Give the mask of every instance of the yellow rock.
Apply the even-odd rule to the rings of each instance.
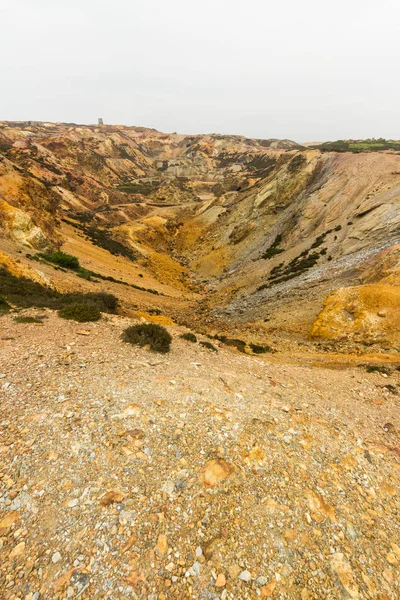
[[[400,343],[400,285],[390,285],[383,283],[337,289],[328,296],[321,311],[313,325],[311,332],[311,337],[335,340],[349,336],[358,341],[387,341],[396,344]]]
[[[16,511],[12,511],[7,514],[2,518],[0,520],[0,529],[3,529],[8,528],[20,518],[20,514]]]
[[[9,555],[10,560],[19,556],[25,552],[25,542],[20,542],[18,545],[13,548]]]
[[[234,472],[234,468],[232,466],[222,459],[208,461],[206,465],[200,476],[200,479],[204,486],[208,488],[216,486],[220,481],[224,480],[230,476]]]
[[[157,551],[160,556],[163,556],[166,552],[168,548],[167,537],[165,534],[160,534],[158,538],[158,541],[156,546],[155,547],[155,551]]]

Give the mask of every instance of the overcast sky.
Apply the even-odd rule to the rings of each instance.
[[[168,132],[193,133],[233,133],[262,138],[290,138],[300,142],[345,138],[382,137],[400,139],[400,0],[10,0],[0,0],[1,46],[0,69],[0,120],[39,120],[92,123],[102,116],[105,123],[147,126]]]

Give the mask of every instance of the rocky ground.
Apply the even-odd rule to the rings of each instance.
[[[63,321],[48,310],[43,325],[16,323],[11,315],[1,317],[0,400],[0,542],[1,548],[0,595],[3,600],[86,599],[252,599],[265,598],[310,600],[351,598],[389,600],[400,599],[400,517],[399,370],[387,376],[356,367],[341,370],[286,364],[275,355],[273,360],[246,356],[219,345],[217,353],[179,339],[179,327],[169,328],[174,340],[169,355],[156,355],[121,342],[120,333],[129,321],[118,316],[103,318],[99,323],[82,325]]]

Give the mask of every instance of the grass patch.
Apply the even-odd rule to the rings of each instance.
[[[140,346],[140,347],[149,346],[151,351],[162,353],[166,353],[169,352],[172,338],[168,331],[163,327],[157,324],[149,323],[151,324],[142,324],[131,326],[124,330],[121,336],[122,340],[128,343]]]
[[[183,339],[190,342],[195,343],[197,342],[197,338],[193,333],[189,332],[187,333],[185,333],[180,336]]]
[[[58,311],[58,315],[62,318],[68,320],[73,320],[79,322],[86,322],[97,321],[101,319],[101,313],[99,309],[96,305],[89,302],[77,302],[66,306]]]

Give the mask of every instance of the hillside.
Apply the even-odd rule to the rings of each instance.
[[[398,309],[400,217],[400,154],[392,150],[376,152],[330,152],[316,148],[304,148],[289,140],[253,140],[238,136],[165,134],[140,127],[1,122],[0,127],[0,219],[4,231],[0,250],[31,268],[39,269],[31,257],[37,251],[57,247],[79,258],[84,268],[144,288],[158,291],[163,296],[125,292],[126,308],[154,309],[203,331],[240,336],[246,341],[269,342],[280,346],[320,338],[340,346],[345,336],[355,349],[358,344],[399,347],[400,328],[391,311]],[[39,268],[55,286],[90,289],[94,286],[42,263]],[[378,290],[381,283],[389,287],[390,308]],[[329,293],[349,287],[328,299],[323,313],[313,327]],[[121,287],[107,283],[108,289],[121,296]],[[368,299],[360,287],[369,283]]]

